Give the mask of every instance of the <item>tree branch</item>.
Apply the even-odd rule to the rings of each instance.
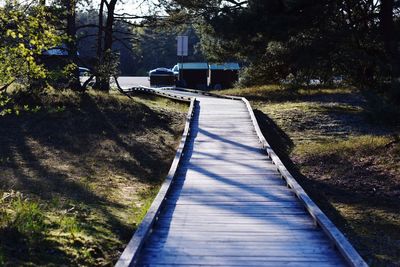
[[[129,45],[124,42],[126,40],[132,40],[132,39],[130,38],[125,38],[121,39],[117,37],[114,36],[114,41],[116,41],[122,44],[122,46],[126,48],[128,50],[132,52],[132,50],[133,52],[132,47],[128,46]],[[134,40],[137,41],[140,39],[133,39]]]
[[[14,79],[8,83],[4,85],[0,88],[0,93],[2,91],[6,91],[9,86],[13,83],[14,83],[16,79]]]
[[[99,28],[99,25],[95,24],[84,24],[86,25],[81,25],[76,27],[76,29],[77,31],[84,28]]]
[[[115,82],[117,86],[118,91],[120,92],[129,98],[132,99],[132,97],[123,90],[120,85],[118,81],[117,75],[116,77],[114,74],[113,78],[114,77]]]

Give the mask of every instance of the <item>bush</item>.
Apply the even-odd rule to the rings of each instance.
[[[400,123],[400,110],[398,107],[398,103],[400,103],[399,98],[400,93],[395,91],[394,89],[391,89],[382,94],[371,91],[363,92],[368,102],[367,109],[367,115],[369,119],[373,122],[390,126],[398,126]]]

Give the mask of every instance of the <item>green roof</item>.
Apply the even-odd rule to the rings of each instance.
[[[238,63],[223,63],[221,64],[210,64],[209,68],[212,70],[240,70],[240,67]]]
[[[192,70],[190,69],[197,70],[208,70],[208,65],[207,63],[197,62],[192,62],[190,63],[179,63],[179,69],[183,69]]]

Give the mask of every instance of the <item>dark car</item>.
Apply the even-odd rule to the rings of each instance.
[[[149,74],[150,86],[174,86],[175,84],[175,77],[174,73],[171,69],[165,68],[159,68],[149,71]]]

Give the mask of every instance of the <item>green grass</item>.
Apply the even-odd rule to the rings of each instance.
[[[11,191],[3,194],[0,200],[0,205],[1,229],[7,229],[17,231],[21,234],[26,236],[29,241],[33,242],[39,239],[42,235],[46,233],[47,229],[45,221],[45,217],[43,209],[37,201],[26,198],[19,192]]]
[[[12,105],[7,106],[13,111],[0,116],[0,215],[0,265],[14,266],[107,266],[114,264],[148,209],[169,169],[184,126],[187,105],[156,97],[138,96],[131,99],[115,93],[107,94],[91,91],[86,94],[78,94],[67,90],[62,92],[49,90],[39,95],[30,95],[14,91]]]
[[[302,143],[296,146],[292,153],[299,154],[312,154],[322,156],[330,154],[341,154],[345,157],[354,156],[354,153],[367,154],[373,155],[377,149],[384,147],[388,144],[393,141],[393,138],[385,136],[363,135],[365,136],[361,136],[351,137],[346,140],[341,141],[337,142],[331,141],[324,142],[311,144],[306,144]]]
[[[237,88],[216,92],[222,94],[243,96],[250,100],[261,128],[268,141],[298,181],[312,198],[346,235],[368,263],[372,266],[396,266],[400,265],[400,207],[400,144],[399,139],[400,129],[398,109],[386,102],[384,108],[378,104],[382,102],[378,100],[371,101],[371,97],[353,88],[301,88],[297,90],[289,89],[276,85],[269,85],[247,88]]]
[[[138,222],[142,221],[144,218],[153,201],[154,198],[157,194],[160,188],[159,186],[156,186],[145,189],[143,189],[138,193],[140,201],[138,205],[138,203],[133,203],[132,207],[133,209],[133,213],[136,218],[134,219]]]

